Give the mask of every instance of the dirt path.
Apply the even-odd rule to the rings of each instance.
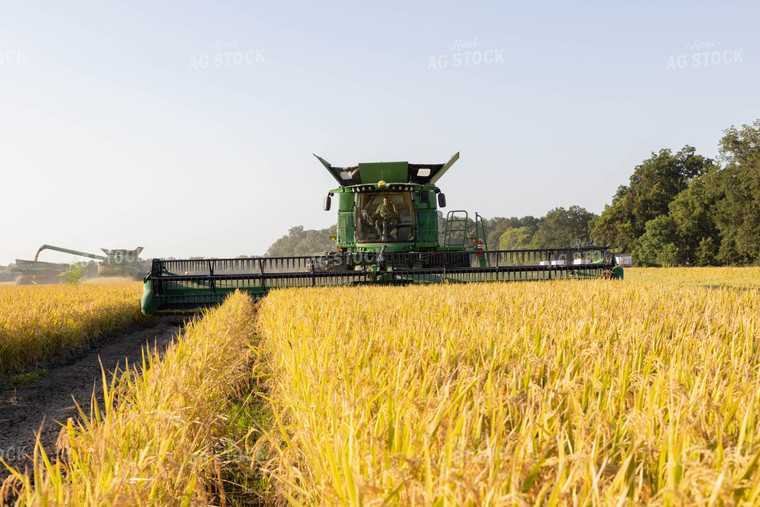
[[[89,410],[91,397],[94,389],[102,401],[102,381],[100,361],[105,369],[109,382],[115,367],[124,368],[126,358],[130,365],[140,365],[144,345],[156,346],[162,352],[180,332],[185,319],[176,316],[154,317],[147,323],[107,337],[94,346],[63,365],[50,368],[48,376],[39,379],[29,386],[13,390],[7,389],[0,391],[0,452],[5,461],[18,469],[31,468],[31,458],[36,440],[35,436],[44,420],[41,439],[47,454],[55,455],[57,441],[61,428],[55,421],[65,422],[69,418],[79,418],[72,396],[85,410]],[[0,485],[10,473],[0,464]]]

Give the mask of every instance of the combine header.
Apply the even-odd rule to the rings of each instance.
[[[333,197],[337,198],[337,232],[334,251],[312,256],[185,260],[153,260],[151,270],[146,278],[142,307],[145,313],[167,310],[186,310],[222,302],[230,292],[240,289],[259,299],[275,288],[371,284],[400,285],[410,284],[540,280],[595,277],[622,278],[623,274],[608,247],[594,247],[511,250],[488,250],[483,219],[477,213],[471,218],[465,210],[449,211],[445,217],[439,209],[446,207],[446,200],[436,183],[459,158],[458,152],[446,164],[412,164],[407,162],[365,163],[350,167],[336,167],[317,157],[340,186],[330,191],[323,202],[325,211],[331,210]]]

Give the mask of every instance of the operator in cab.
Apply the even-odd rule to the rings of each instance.
[[[382,235],[384,241],[387,240],[388,234],[393,228],[394,221],[399,216],[394,202],[387,196],[384,196],[382,204],[379,204],[372,216],[375,221],[375,227],[378,233]]]

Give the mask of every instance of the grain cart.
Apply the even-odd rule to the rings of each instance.
[[[14,271],[21,274],[16,280],[16,285],[27,285],[50,284],[62,283],[63,276],[70,267],[70,264],[60,263],[54,263],[39,261],[33,261],[20,259],[16,259]]]
[[[519,281],[598,277],[622,278],[623,274],[608,247],[589,246],[573,248],[506,250],[488,250],[484,222],[478,213],[471,217],[465,210],[453,210],[444,215],[440,210],[446,207],[446,200],[437,183],[459,158],[458,152],[445,164],[416,164],[405,162],[362,163],[348,167],[338,167],[317,156],[320,162],[340,186],[329,191],[324,200],[324,211],[331,211],[334,197],[337,202],[337,229],[334,252],[308,256],[180,260],[153,259],[150,272],[146,278],[142,306],[144,312],[192,309],[221,302],[230,292],[240,289],[259,299],[275,288],[371,284],[391,285],[501,281]]]

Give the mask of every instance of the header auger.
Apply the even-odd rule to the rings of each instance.
[[[623,274],[609,248],[592,246],[544,249],[488,250],[483,219],[476,213],[472,218],[463,210],[449,211],[445,217],[439,209],[446,207],[446,199],[436,183],[459,158],[458,152],[448,162],[441,164],[414,164],[406,162],[361,163],[351,167],[337,167],[316,156],[340,186],[329,191],[324,201],[324,210],[331,210],[333,197],[337,198],[337,233],[334,239],[335,251],[309,256],[182,260],[153,259],[151,270],[146,278],[142,307],[145,313],[169,310],[187,310],[222,302],[229,293],[240,289],[259,299],[275,288],[367,284],[397,285],[451,282],[455,283],[601,277],[622,278]]]

